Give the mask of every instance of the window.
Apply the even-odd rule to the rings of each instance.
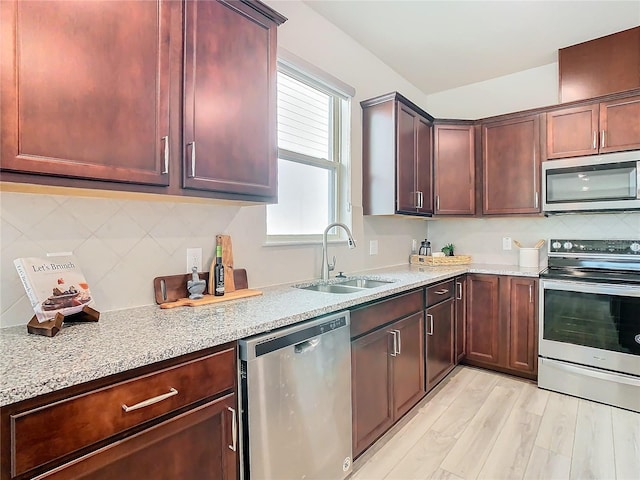
[[[278,96],[277,110],[278,114],[278,204],[267,206],[267,233],[269,241],[276,242],[315,240],[321,236],[327,224],[338,221],[350,223],[349,184],[348,170],[349,148],[348,136],[349,132],[350,96],[326,84],[323,79],[302,71],[281,59],[279,63],[277,80]]]

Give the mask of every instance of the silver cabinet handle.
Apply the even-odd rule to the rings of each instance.
[[[169,392],[146,400],[132,406],[127,406],[126,404],[122,404],[122,408],[124,412],[129,412],[149,406],[169,398],[178,394],[178,391],[174,388],[170,388]]]
[[[529,302],[532,303],[533,303],[533,289],[532,291],[533,286],[531,285],[529,285]]]
[[[189,143],[188,142],[187,146],[191,146],[191,171],[189,177],[194,178],[196,174],[195,172],[196,168],[196,142],[194,141]]]
[[[414,197],[414,208],[419,208],[419,193],[420,192],[416,191],[414,193],[413,191]]]
[[[436,211],[439,211],[440,209],[440,204],[439,195],[437,195],[436,198]]]
[[[536,191],[534,195],[534,208],[538,208],[539,202],[539,195],[537,191]]]
[[[419,208],[423,208],[423,192],[419,191]]]
[[[605,130],[602,130],[601,132],[601,136],[600,149],[605,148],[606,144],[605,143],[606,133],[605,135]]]
[[[397,343],[398,347],[397,350],[397,354],[401,354],[401,332],[397,329],[393,331],[397,333],[397,339],[398,339]]]
[[[463,295],[462,288],[462,283],[460,282],[456,282],[456,286],[458,289],[458,294],[456,297],[456,299],[461,300]]]
[[[168,174],[169,164],[169,137],[167,136],[162,137],[162,138],[164,145],[164,164],[163,169],[161,173],[164,174]]]
[[[593,138],[592,147],[595,151],[597,148],[597,136],[598,138],[597,132],[598,134],[597,130],[593,132]]]
[[[430,328],[429,329],[427,332],[427,335],[433,335],[433,315],[431,314],[426,314],[427,318],[429,321]]]
[[[232,444],[227,446],[233,451],[237,451],[237,415],[236,410],[230,407],[226,407],[232,414]]]
[[[398,352],[398,345],[397,330],[393,330],[388,332],[392,335],[393,335],[393,353],[389,354],[394,357],[397,356]]]
[[[435,291],[434,294],[439,295],[443,295],[449,292],[449,290],[447,289],[440,289],[442,290]]]

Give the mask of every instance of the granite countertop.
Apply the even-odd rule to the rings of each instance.
[[[197,307],[180,307],[172,309],[161,309],[155,305],[102,313],[98,323],[67,325],[53,338],[27,334],[25,325],[0,329],[0,406],[9,404],[103,377],[264,332],[446,279],[468,272],[538,277],[539,269],[523,268],[517,266],[472,264],[446,267],[401,266],[384,268],[363,273],[366,277],[395,280],[387,285],[350,294],[334,294],[309,291],[286,285],[264,288],[262,296]]]

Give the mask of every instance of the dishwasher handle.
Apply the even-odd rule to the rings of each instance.
[[[320,344],[320,338],[315,338],[300,343],[294,346],[294,350],[296,354],[302,354],[307,352],[312,351]]]

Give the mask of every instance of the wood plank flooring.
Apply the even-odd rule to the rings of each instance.
[[[350,480],[471,479],[561,479],[640,480],[640,414],[540,389],[533,382],[475,368],[459,366],[405,418],[356,461]]]

